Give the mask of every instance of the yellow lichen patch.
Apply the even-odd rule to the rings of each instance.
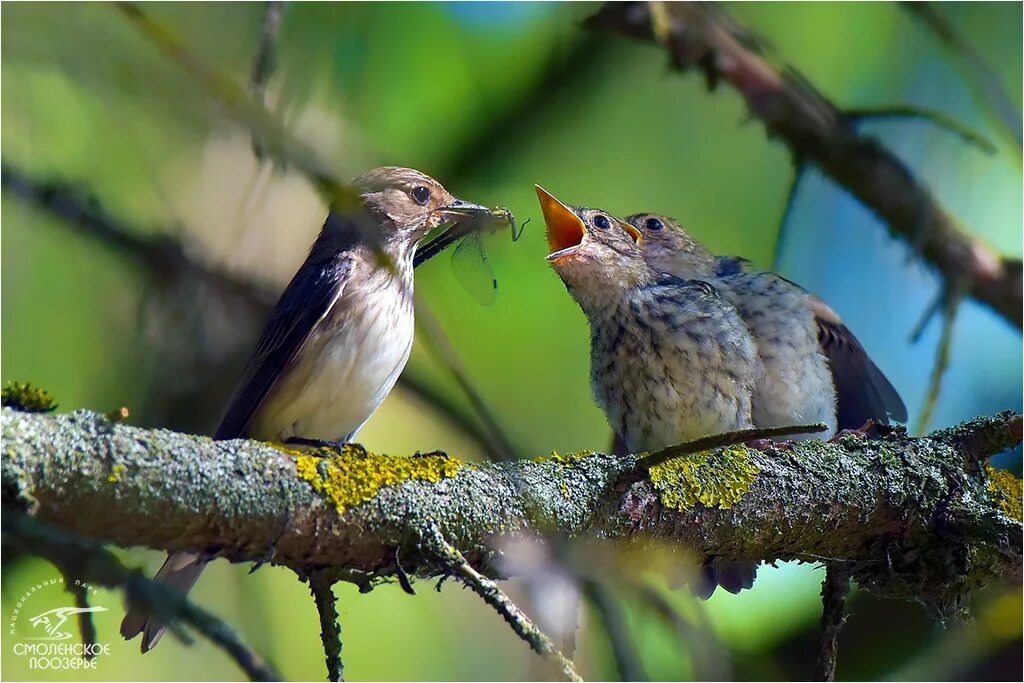
[[[1019,521],[1024,520],[1024,511],[1022,503],[1022,480],[1018,478],[1009,471],[995,468],[990,465],[986,465],[985,470],[988,477],[987,490],[996,496],[999,507],[1007,515]]]
[[[539,456],[532,459],[531,461],[538,464],[551,462],[564,467],[571,467],[575,465],[578,460],[593,456],[596,452],[587,450],[573,453],[561,454],[554,450],[549,456]]]
[[[107,479],[109,483],[116,483],[119,481],[120,477],[127,469],[126,465],[122,463],[118,463],[113,466],[111,471],[108,475]]]
[[[696,505],[729,509],[739,502],[749,489],[759,473],[758,469],[750,460],[745,448],[741,446],[733,446],[714,451],[706,451],[685,455],[650,468],[650,480],[658,492],[663,506],[678,510],[687,510]]]
[[[340,455],[332,454],[323,458],[324,451],[317,451],[313,454],[297,453],[295,459],[297,472],[300,478],[309,482],[315,491],[323,496],[341,512],[347,508],[373,499],[382,487],[393,486],[405,481],[414,480],[435,483],[446,478],[454,477],[462,464],[459,460],[440,452],[408,457],[397,457],[369,453],[359,446],[346,445]]]
[[[530,461],[539,464],[552,463],[562,468],[573,468],[579,460],[595,455],[594,451],[583,451],[565,454],[560,454],[555,450],[548,456],[537,456]],[[563,498],[567,500],[571,499],[571,492],[568,486],[564,481],[559,480],[559,490]]]

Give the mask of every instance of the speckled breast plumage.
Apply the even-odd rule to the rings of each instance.
[[[828,362],[819,343],[815,322],[807,301],[809,293],[772,273],[756,272],[730,275],[712,281],[723,297],[735,306],[756,341],[763,368],[763,375],[756,384],[753,399],[753,421],[759,427],[770,427],[821,422],[827,425],[829,435],[836,431],[836,392]],[[802,438],[816,438],[821,435],[810,435]]]
[[[668,278],[656,284],[627,292],[591,315],[592,383],[596,399],[631,450],[652,450],[705,435],[752,427],[752,399],[753,383],[760,372],[757,349],[735,309],[705,283]]]

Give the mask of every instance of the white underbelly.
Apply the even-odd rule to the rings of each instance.
[[[351,301],[341,300],[337,305],[345,305],[349,312],[331,324],[332,316],[328,315],[304,346],[290,370],[277,382],[253,421],[250,433],[253,437],[284,442],[291,437],[326,440],[351,439],[378,407],[393,387],[409,359],[414,333],[414,320],[411,306],[395,305],[395,299],[380,292],[353,308]]]

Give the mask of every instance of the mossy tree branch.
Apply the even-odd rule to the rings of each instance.
[[[943,613],[959,611],[971,589],[997,580],[1020,581],[1022,566],[1020,480],[986,466],[982,460],[1020,440],[1020,417],[1005,413],[914,439],[897,432],[877,441],[850,436],[833,443],[800,442],[792,450],[763,452],[737,445],[671,460],[657,477],[638,467],[638,458],[592,453],[507,463],[468,465],[439,454],[399,459],[351,449],[342,454],[302,454],[244,440],[222,442],[163,430],[142,430],[87,411],[59,415],[22,413],[3,409],[3,507],[20,509],[61,529],[124,546],[141,545],[162,550],[200,550],[235,561],[268,561],[308,573],[311,568],[331,568],[339,578],[368,587],[397,575],[396,549],[405,570],[420,578],[445,573],[446,569],[422,544],[423,532],[436,526],[473,567],[489,572],[502,540],[554,531],[581,539],[657,539],[730,560],[829,560],[842,565],[864,590],[923,603]]]

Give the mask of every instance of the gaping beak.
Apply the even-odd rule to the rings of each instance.
[[[440,253],[453,243],[470,232],[474,225],[473,218],[482,215],[491,215],[491,208],[458,199],[454,199],[451,203],[436,210],[441,214],[443,223],[453,222],[456,224],[443,232],[428,243],[417,249],[414,259],[414,268]]]
[[[636,227],[629,223],[625,221],[620,221],[620,224],[623,228],[638,245],[641,241],[642,237],[642,233]]]
[[[570,256],[576,252],[585,234],[585,225],[582,219],[578,216],[568,207],[538,185],[535,185],[536,190],[546,225],[548,241],[551,252],[547,258],[552,261],[556,261],[566,256]]]

